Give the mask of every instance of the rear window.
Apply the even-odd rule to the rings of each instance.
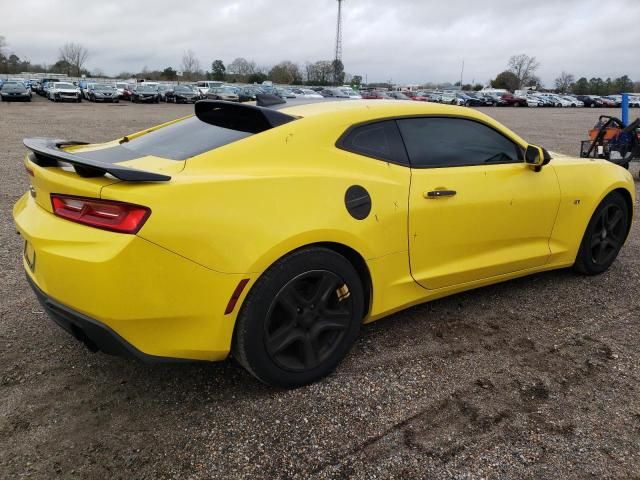
[[[131,160],[145,156],[155,156],[172,160],[181,161],[247,137],[253,134],[219,127],[203,122],[195,116],[146,134],[117,146],[89,152],[77,152],[78,156],[103,162],[114,163]]]

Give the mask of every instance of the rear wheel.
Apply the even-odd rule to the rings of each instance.
[[[594,213],[587,227],[573,268],[582,274],[593,275],[601,273],[607,270],[615,260],[626,238],[629,227],[628,207],[624,198],[619,192],[612,192],[602,201]]]
[[[278,261],[263,274],[250,291],[241,309],[237,320],[232,353],[239,363],[260,380],[270,385],[288,388],[296,387],[313,382],[331,373],[350,349],[358,334],[364,313],[364,293],[358,274],[349,261],[339,254],[329,249],[317,247],[297,251]]]

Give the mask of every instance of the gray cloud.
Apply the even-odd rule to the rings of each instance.
[[[484,82],[505,68],[510,55],[522,53],[536,56],[541,63],[539,74],[548,85],[563,70],[582,76],[615,77],[625,74],[640,81],[640,64],[638,60],[640,0],[611,0],[605,3],[595,0],[490,0],[483,2],[467,0],[428,1],[420,0],[344,0],[343,60],[348,73],[366,75],[369,81],[393,80],[397,82],[454,81],[459,80],[461,63],[465,61],[465,82]],[[183,2],[159,0],[140,0],[133,2],[93,2],[70,0],[22,0],[16,8],[4,9],[0,34],[5,36],[11,50],[35,63],[56,61],[58,47],[69,41],[81,43],[90,50],[89,68],[99,68],[108,73],[179,66],[183,51],[193,49],[204,69],[217,57],[229,62],[240,55],[261,65],[270,65],[286,59],[301,63],[332,58],[334,48],[336,0],[260,0],[228,1],[192,0]]]

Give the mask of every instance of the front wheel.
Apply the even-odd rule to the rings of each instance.
[[[351,263],[341,255],[327,248],[315,247],[295,252],[279,260],[260,277],[247,296],[237,319],[232,352],[237,361],[262,382],[276,387],[293,388],[314,382],[332,372],[347,353],[357,337],[364,314],[364,294],[360,278]]]
[[[627,203],[620,192],[612,192],[604,198],[594,213],[588,225],[582,240],[575,264],[574,269],[582,274],[593,275],[601,273],[607,270],[615,260],[626,239],[629,228],[629,215]]]

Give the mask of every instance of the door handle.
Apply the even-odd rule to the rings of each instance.
[[[451,197],[455,196],[457,192],[453,190],[435,190],[433,191],[425,192],[424,194],[424,198],[429,199],[435,199],[443,197]]]

